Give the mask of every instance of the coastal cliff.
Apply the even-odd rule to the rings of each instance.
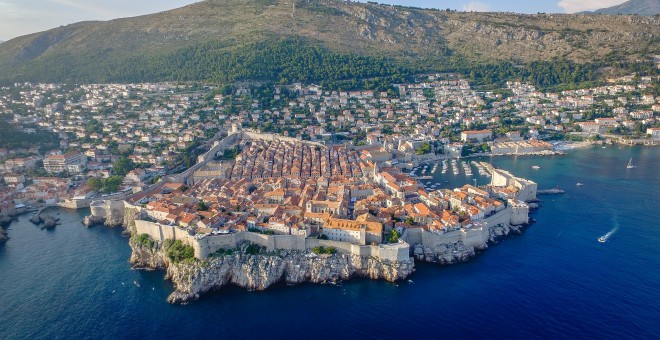
[[[418,243],[414,248],[414,255],[417,260],[426,262],[443,264],[443,265],[461,262],[465,262],[476,255],[475,248],[465,244],[460,241],[455,243],[438,245],[434,247],[424,246]]]
[[[0,244],[8,240],[8,235],[7,237],[6,233],[2,227],[0,225]]]
[[[169,303],[184,303],[198,299],[201,294],[232,284],[252,290],[263,290],[279,282],[294,284],[306,282],[317,283],[332,282],[358,276],[373,279],[384,279],[390,282],[406,278],[414,272],[414,261],[392,261],[375,258],[344,254],[320,255],[299,251],[285,251],[250,253],[247,242],[241,245],[230,254],[212,256],[204,260],[172,262],[161,245],[142,245],[131,238],[130,245],[133,251],[130,262],[135,268],[148,269],[166,269],[166,278],[173,282],[176,288],[168,298]]]
[[[512,234],[521,234],[525,225],[514,226],[501,224],[488,229],[488,238],[486,242],[477,246],[473,246],[460,241],[449,243],[438,244],[433,246],[425,246],[419,243],[414,244],[412,248],[415,259],[421,261],[446,265],[467,261],[476,256],[478,251],[487,249],[489,244],[494,244],[498,243],[500,239],[504,238]]]

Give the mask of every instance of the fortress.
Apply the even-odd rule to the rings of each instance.
[[[226,209],[233,209],[241,199],[253,193],[244,191],[238,197],[234,193],[241,189],[229,186],[231,196],[223,198],[226,205],[216,205],[214,215],[204,216],[193,207],[198,198],[189,193],[183,196],[188,203],[168,203],[161,205],[163,212],[155,212],[156,206],[147,207],[145,198],[154,195],[162,197],[163,188],[168,187],[170,192],[176,183],[193,186],[203,182],[205,199],[218,199],[218,194],[208,190],[208,186],[223,169],[215,160],[217,155],[244,140],[309,144],[314,147],[324,147],[320,144],[271,134],[265,134],[239,130],[235,126],[226,138],[215,141],[209,151],[199,156],[197,164],[183,173],[167,177],[162,181],[126,200],[100,200],[91,203],[91,221],[105,221],[106,225],[123,225],[134,234],[147,234],[153,240],[161,244],[167,239],[178,240],[192,247],[197,258],[203,259],[220,250],[236,248],[241,242],[248,242],[265,247],[268,251],[287,250],[308,251],[315,247],[333,247],[340,253],[393,261],[410,261],[411,248],[419,246],[432,249],[440,246],[460,244],[471,249],[484,249],[494,233],[493,229],[529,223],[529,207],[526,202],[536,200],[537,183],[515,176],[509,172],[488,166],[488,170],[492,175],[492,192],[502,203],[498,209],[489,208],[489,202],[497,202],[485,191],[474,188],[472,193],[477,192],[488,210],[480,216],[468,219],[464,214],[459,224],[457,214],[455,222],[444,226],[436,219],[433,225],[410,226],[400,230],[401,236],[398,243],[383,244],[384,230],[380,227],[366,230],[357,240],[332,237],[309,237],[310,231],[325,236],[327,230],[333,231],[332,218],[322,222],[311,222],[303,220],[305,210],[314,214],[312,195],[300,203],[301,208],[293,209],[274,223],[282,227],[276,230],[279,235],[271,235],[255,232],[255,222],[243,228],[225,227],[223,221],[227,221]],[[325,204],[336,203],[339,208],[333,214],[340,217],[348,214],[346,203],[350,198],[373,195],[370,190],[379,190],[375,173],[371,179],[369,172],[360,172],[356,183],[372,183],[372,188],[362,193],[354,187],[344,186],[350,190],[332,191],[338,197],[333,201],[320,201]],[[462,204],[478,204],[468,196],[432,196],[422,191],[420,195],[435,208],[450,213],[449,206],[459,210]],[[255,201],[250,201],[238,219],[234,219],[232,226],[244,220],[249,212],[253,218],[267,219],[273,214],[256,208]],[[313,183],[306,192],[315,188],[327,195],[328,179],[307,178]],[[273,191],[262,199],[276,199],[280,204],[272,207],[283,206],[287,191],[280,188],[279,198],[274,197]],[[346,164],[344,169],[331,165],[333,170],[341,170],[348,182],[357,174]],[[388,208],[392,207],[391,202],[399,202],[394,208],[410,203],[385,196]],[[224,178],[224,181],[241,181],[245,187],[250,183],[249,178]],[[376,225],[382,226],[381,222],[372,215],[361,213]],[[337,220],[362,226],[363,222],[343,219]],[[283,221],[292,217],[296,224],[285,225]],[[375,171],[379,166],[366,163],[362,166],[372,166]],[[272,184],[264,184],[272,190],[278,187]],[[222,188],[217,184],[212,184],[212,188]],[[196,226],[196,216],[201,218]],[[280,182],[289,184],[287,179]],[[297,228],[295,233],[288,231]]]

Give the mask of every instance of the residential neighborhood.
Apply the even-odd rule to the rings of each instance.
[[[327,178],[338,175],[350,178],[365,175],[364,160],[388,165],[480,155],[533,154],[554,154],[556,140],[629,141],[633,143],[656,143],[660,138],[659,127],[660,99],[651,93],[657,79],[632,75],[608,80],[608,84],[598,87],[545,93],[526,83],[508,82],[506,89],[479,92],[457,74],[420,75],[414,83],[392,85],[392,89],[384,92],[327,90],[315,85],[294,84],[286,86],[259,84],[240,84],[219,87],[169,83],[149,84],[104,84],[70,85],[19,83],[0,89],[0,114],[25,137],[44,132],[53,133],[60,144],[47,149],[39,145],[0,147],[0,169],[3,179],[0,201],[5,210],[18,204],[31,205],[69,200],[143,189],[167,175],[185,170],[196,163],[196,156],[209,149],[211,143],[236,128],[262,133],[273,133],[315,143],[311,144],[256,142],[252,145],[237,145],[244,153],[229,150],[196,174],[198,178],[238,178],[280,175],[298,176],[302,174]],[[319,151],[320,146],[329,146],[331,151],[323,155]],[[57,183],[70,182],[45,188],[38,183]],[[229,168],[225,162],[236,157],[236,164]],[[273,165],[275,159],[286,159],[288,163]]]

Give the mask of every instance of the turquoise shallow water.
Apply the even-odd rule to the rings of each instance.
[[[607,147],[572,151],[566,156],[543,157],[492,158],[495,165],[536,181],[541,188],[563,187],[567,194],[543,197],[542,208],[532,215],[537,221],[521,235],[508,238],[466,263],[446,267],[419,263],[411,282],[397,284],[359,279],[344,283],[340,286],[307,284],[294,287],[278,286],[263,292],[248,292],[235,287],[225,288],[186,306],[167,305],[166,298],[172,288],[160,272],[133,271],[128,264],[130,249],[118,229],[97,228],[85,229],[80,222],[86,211],[51,210],[45,214],[58,215],[64,223],[51,231],[43,231],[29,223],[25,215],[12,225],[11,240],[0,248],[0,339],[71,338],[299,338],[305,336],[320,338],[350,337],[537,338],[660,338],[660,149]],[[438,179],[444,185],[459,185],[472,182],[462,175]],[[597,238],[617,226],[619,230],[604,244],[598,243]],[[629,170],[624,167],[631,156],[637,168]]]

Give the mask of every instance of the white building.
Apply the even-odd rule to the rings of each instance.
[[[50,173],[55,173],[68,172],[72,174],[77,174],[81,173],[85,170],[87,162],[87,157],[82,153],[74,151],[61,155],[54,155],[46,157],[43,162],[45,170]]]
[[[475,131],[462,131],[461,134],[461,140],[464,142],[476,141],[481,142],[487,139],[488,139],[492,138],[493,132],[492,134],[492,130],[477,130]]]

